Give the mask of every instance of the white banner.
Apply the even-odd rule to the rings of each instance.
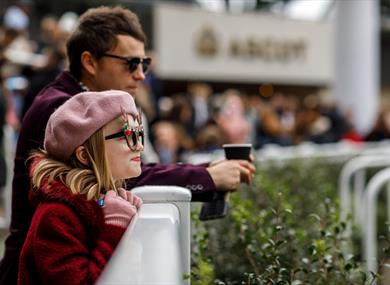
[[[333,40],[332,29],[329,23],[294,21],[264,14],[223,14],[211,13],[185,6],[155,5],[154,20],[155,49],[158,57],[156,71],[161,78],[168,79],[249,82],[267,82],[272,83],[325,85],[331,83],[333,75]]]

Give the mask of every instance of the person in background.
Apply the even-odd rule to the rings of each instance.
[[[40,68],[38,68],[31,70],[29,78],[29,85],[23,102],[23,106],[21,114],[22,120],[28,110],[31,106],[35,98],[41,89],[54,80],[60,73],[63,60],[64,56],[56,46],[46,46],[42,51],[46,59],[45,65]]]
[[[203,83],[190,83],[187,88],[189,93],[191,97],[191,104],[193,107],[193,117],[194,130],[198,130],[205,126],[211,118],[209,107],[211,105],[210,98],[212,95],[212,89],[210,85]]]
[[[74,96],[56,110],[50,117],[45,131],[44,150],[35,150],[30,157],[30,173],[32,184],[31,202],[37,206],[25,241],[21,252],[18,279],[18,284],[55,284],[59,285],[72,284],[94,284],[108,261],[130,222],[136,215],[142,203],[140,198],[123,189],[124,183],[123,179],[140,175],[141,171],[140,155],[143,149],[142,140],[144,136],[135,104],[131,96],[127,92],[111,90],[100,92],[83,92]]]
[[[5,186],[7,181],[6,180],[8,171],[7,166],[6,159],[5,144],[4,140],[5,136],[4,132],[4,128],[6,124],[7,100],[5,96],[5,92],[3,84],[3,80],[1,74],[0,75],[0,192],[2,191]],[[2,63],[1,59],[1,54],[2,52],[0,47],[0,71]]]
[[[20,251],[26,237],[34,211],[28,200],[30,181],[28,174],[28,169],[25,163],[31,150],[42,148],[43,144],[45,128],[50,115],[60,106],[74,95],[83,91],[101,91],[113,89],[125,91],[136,97],[139,84],[145,79],[145,74],[150,64],[150,59],[145,56],[145,36],[137,16],[129,10],[121,7],[100,7],[87,10],[80,18],[78,26],[67,42],[67,54],[69,61],[69,71],[62,72],[55,81],[44,88],[36,98],[24,118],[18,141],[15,160],[12,195],[12,211],[10,233],[6,240],[5,253],[0,265],[0,284],[9,285],[16,284]],[[253,163],[245,160],[224,160],[202,165],[176,164],[165,165],[159,164],[142,164],[142,173],[139,177],[126,180],[129,189],[139,185],[174,185],[186,187],[192,191],[192,200],[197,201],[209,201],[214,195],[215,191],[236,191],[241,182],[251,183],[255,169]]]
[[[370,141],[378,141],[388,139],[390,139],[390,104],[387,102],[383,102],[382,101],[380,110],[378,115],[377,116],[375,123],[371,131],[366,135],[365,140]]]
[[[169,121],[159,121],[153,125],[152,130],[154,140],[154,144],[159,157],[160,163],[175,163],[181,161],[181,156],[183,152],[192,150],[193,146],[193,142],[191,138],[187,135],[182,125]]]
[[[249,140],[250,129],[251,131],[249,122],[245,116],[244,104],[238,90],[231,89],[224,91],[223,98],[223,103],[218,113],[215,120],[217,124],[220,128],[224,134],[225,139],[225,143],[247,143],[250,139]]]

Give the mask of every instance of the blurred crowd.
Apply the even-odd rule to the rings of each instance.
[[[185,91],[174,94],[165,94],[160,80],[153,71],[153,64],[145,81],[136,95],[137,104],[141,107],[149,123],[148,130],[156,156],[162,163],[172,163],[181,161],[183,153],[190,151],[209,152],[219,148],[225,143],[252,143],[255,149],[261,148],[267,144],[276,144],[284,146],[295,145],[305,141],[317,143],[328,143],[348,140],[357,142],[386,139],[390,137],[390,105],[384,104],[372,132],[365,136],[359,134],[350,122],[348,114],[342,113],[328,97],[321,94],[301,95],[261,91],[255,94],[250,94],[238,89],[228,89],[220,93],[213,92],[212,85],[202,82],[189,82]],[[65,44],[68,37],[77,24],[77,14],[68,12],[59,17],[48,15],[41,19],[39,32],[33,35],[30,30],[31,10],[31,1],[21,1],[7,8],[1,17],[0,36],[0,124],[10,126],[17,132],[24,115],[40,90],[49,83],[66,67]],[[0,146],[0,153],[4,154],[3,146]],[[0,132],[0,140],[2,141],[3,132]],[[0,163],[5,159],[1,158]]]

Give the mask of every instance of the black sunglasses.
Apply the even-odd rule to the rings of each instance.
[[[129,72],[131,73],[134,72],[137,68],[139,64],[142,64],[142,70],[144,74],[146,74],[151,63],[151,58],[149,57],[140,58],[138,57],[129,57],[129,58],[111,54],[105,53],[102,55],[104,56],[119,59],[127,62],[129,68]]]
[[[144,143],[144,130],[142,126],[141,127],[133,128],[128,128],[126,125],[122,130],[116,133],[109,135],[105,136],[105,140],[108,140],[116,138],[122,138],[124,137],[129,148],[133,151],[137,150],[138,144],[142,144],[143,147]]]

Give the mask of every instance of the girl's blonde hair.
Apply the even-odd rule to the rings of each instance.
[[[116,191],[117,187],[123,186],[123,180],[114,181],[112,177],[105,150],[103,128],[101,128],[88,139],[83,145],[88,156],[89,164],[85,165],[80,162],[73,153],[69,160],[65,161],[61,161],[51,158],[49,154],[44,150],[33,151],[28,160],[39,158],[33,166],[31,176],[32,186],[35,191],[41,187],[43,183],[50,183],[56,180],[61,181],[64,185],[68,186],[73,194],[81,194],[86,195],[87,200],[98,200],[99,196],[103,189],[112,190]]]

